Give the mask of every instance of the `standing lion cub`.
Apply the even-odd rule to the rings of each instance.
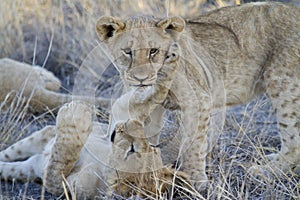
[[[127,89],[146,89],[150,90],[157,84],[157,80],[164,75],[158,72],[164,60],[163,56],[170,43],[177,42],[182,50],[182,54],[177,72],[165,101],[160,104],[166,108],[177,108],[181,110],[181,151],[182,170],[187,173],[197,189],[201,190],[205,188],[207,181],[207,176],[205,171],[208,148],[207,136],[210,119],[210,114],[213,109],[218,109],[247,102],[261,94],[266,93],[271,100],[273,107],[276,112],[278,123],[282,137],[282,146],[280,152],[268,156],[271,165],[284,171],[292,170],[299,168],[300,160],[300,22],[300,9],[279,3],[249,3],[241,6],[223,8],[192,19],[183,19],[179,17],[167,17],[162,19],[151,16],[134,16],[124,19],[107,16],[102,17],[97,21],[96,29],[103,43],[108,46],[112,55],[115,59],[114,63],[118,68],[121,77]],[[163,109],[154,109],[150,116],[152,124],[159,125],[163,114]],[[150,136],[157,134],[158,127],[154,127],[152,133],[150,128]],[[175,104],[179,106],[169,106]]]

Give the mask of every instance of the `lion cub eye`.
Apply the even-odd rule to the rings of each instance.
[[[159,49],[157,48],[151,48],[150,51],[150,56],[153,56],[158,53]]]
[[[124,55],[126,56],[130,56],[131,57],[132,56],[132,52],[131,48],[123,48],[125,49],[121,49]]]

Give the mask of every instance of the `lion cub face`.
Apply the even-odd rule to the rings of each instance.
[[[173,17],[162,20],[147,16],[139,16],[130,18],[124,21],[111,17],[102,17],[98,20],[96,28],[99,36],[108,46],[112,53],[115,59],[115,63],[119,70],[122,78],[127,87],[142,88],[148,87],[154,85],[157,79],[157,73],[164,63],[170,44],[177,40],[185,28],[185,24],[184,20],[178,17]]]
[[[130,120],[125,123],[118,123],[113,134],[112,135],[111,140],[113,143],[112,149],[113,149],[110,165],[113,169],[117,171],[116,175],[109,178],[108,181],[110,185],[110,193],[114,192],[128,197],[134,194],[141,197],[153,197],[157,199],[159,195],[172,190],[180,193],[181,188],[188,188],[188,190],[192,191],[191,184],[188,180],[186,174],[173,168],[171,165],[167,166],[163,166],[159,148],[151,147],[145,137],[144,130],[142,124],[135,120]]]
[[[110,167],[117,169],[119,171],[129,173],[141,173],[150,172],[154,171],[163,167],[161,157],[161,153],[159,148],[151,147],[146,137],[145,138],[144,128],[141,123],[135,120],[130,120],[125,123],[118,123],[111,137],[112,144],[112,155],[110,158]]]
[[[152,147],[150,147],[145,137],[143,127],[141,123],[135,120],[130,120],[125,123],[121,123],[117,124],[114,132],[112,135],[111,140],[113,143],[115,148],[113,149],[116,151],[123,151],[124,153],[124,159],[129,159],[127,158],[134,154],[137,158],[141,156],[140,154],[145,153],[152,152],[154,151]]]

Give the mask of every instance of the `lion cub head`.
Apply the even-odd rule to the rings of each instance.
[[[148,142],[144,132],[144,128],[142,124],[136,120],[130,120],[125,123],[118,123],[116,126],[114,131],[111,136],[111,140],[113,144],[112,149],[112,156],[110,160],[110,166],[120,171],[127,173],[141,173],[154,171],[163,167],[162,163],[160,150],[159,148],[151,147]]]
[[[171,165],[167,166],[163,166],[159,148],[150,146],[145,136],[143,127],[141,123],[135,120],[130,120],[125,123],[119,123],[117,124],[114,132],[111,137],[111,140],[113,144],[112,149],[112,155],[110,159],[110,166],[116,173],[109,180],[111,192],[115,192],[123,196],[128,197],[132,195],[137,195],[143,197],[151,196],[155,198],[159,198],[159,196],[175,188],[175,191],[179,191],[178,188],[181,188],[179,193],[189,193],[192,187],[191,187],[186,174],[173,168]]]
[[[118,68],[122,79],[127,87],[139,88],[143,88],[151,86],[155,84],[157,79],[159,69],[163,66],[170,45],[178,40],[185,28],[185,21],[179,17],[172,17],[164,19],[160,19],[150,16],[135,16],[123,21],[113,17],[104,16],[99,19],[96,25],[96,29],[98,34],[102,40],[108,47],[116,60],[114,62]]]

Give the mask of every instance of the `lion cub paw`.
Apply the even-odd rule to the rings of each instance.
[[[273,174],[277,172],[273,171],[271,170],[273,170],[270,166],[264,165],[255,165],[251,167],[250,167],[247,172],[251,182],[255,183],[262,183],[260,182],[271,183],[273,180]]]
[[[56,160],[60,160],[64,162],[68,160],[64,165],[71,165],[69,163],[75,162],[79,157],[81,150],[87,139],[89,135],[92,131],[92,110],[86,105],[82,103],[73,101],[73,102],[64,105],[59,111],[57,119],[56,134],[56,139],[53,148],[53,156]],[[58,151],[60,153],[54,153]]]
[[[165,63],[171,63],[177,61],[181,55],[181,49],[178,43],[175,42],[171,44],[168,51],[166,56],[165,59]]]
[[[294,173],[296,168],[293,168],[291,164],[292,162],[288,160],[288,158],[281,155],[277,153],[271,153],[273,154],[266,155],[265,158],[261,164],[257,164],[253,166],[248,170],[248,174],[252,177],[262,180],[266,181],[270,181],[282,175],[288,174],[292,174]]]
[[[80,102],[73,102],[65,104],[60,110],[59,110],[56,122],[58,130],[59,129],[70,129],[74,130],[78,133],[81,133],[90,132],[92,128],[92,109],[85,104]]]
[[[208,179],[206,174],[198,174],[200,175],[195,175],[191,178],[190,179],[191,183],[193,184],[195,191],[202,192],[200,191],[205,191],[207,189],[208,185]]]

